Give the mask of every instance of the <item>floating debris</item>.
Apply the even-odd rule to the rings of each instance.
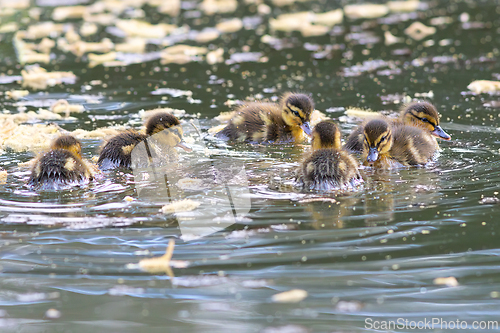
[[[214,40],[220,37],[221,33],[219,30],[211,28],[212,29],[207,29],[198,33],[194,39],[196,42],[201,43],[206,43]]]
[[[229,33],[233,33],[238,31],[242,29],[243,27],[243,23],[241,19],[237,18],[234,18],[229,20],[221,22],[216,25],[216,29],[217,29],[222,32]]]
[[[48,309],[45,313],[45,317],[49,319],[57,319],[61,317],[61,312],[59,310],[51,308],[52,309]]]
[[[0,183],[5,183],[8,175],[8,172],[6,170],[0,169]]]
[[[80,35],[86,37],[96,34],[98,30],[98,26],[94,23],[86,22],[80,27]]]
[[[238,0],[203,0],[199,7],[202,10],[208,15],[213,15],[217,13],[231,13],[236,11],[238,4]]]
[[[117,56],[117,52],[113,51],[108,53],[103,54],[99,54],[89,53],[88,55],[89,63],[88,67],[92,68],[99,65],[105,65],[108,63],[114,62],[116,60]]]
[[[374,119],[380,117],[380,113],[373,111],[369,109],[363,109],[350,107],[345,110],[345,113],[347,116],[361,119],[365,120]]]
[[[500,81],[482,80],[477,80],[470,83],[467,87],[468,89],[475,93],[491,93],[495,92],[500,91]]]
[[[22,78],[23,78],[22,84],[23,88],[25,86],[30,87],[36,90],[39,89],[43,90],[50,86],[54,86],[58,84],[66,83],[73,84],[76,80],[76,76],[71,72],[64,72],[60,71],[52,72],[48,72],[43,68],[34,66],[21,71]]]
[[[184,64],[195,61],[200,61],[203,59],[200,55],[205,55],[208,51],[208,49],[204,47],[199,47],[184,45],[179,44],[179,45],[172,46],[165,49],[161,52],[161,63],[164,64],[174,63],[179,64]]]
[[[148,22],[134,19],[128,20],[118,20],[115,25],[124,32],[128,36],[136,37],[155,38],[163,38],[177,29],[179,28],[175,25],[161,23],[156,25],[154,25]]]
[[[228,65],[229,65],[237,63],[250,62],[266,62],[268,61],[267,57],[263,57],[263,53],[259,52],[242,52],[240,53],[235,53],[231,54],[230,59],[229,59],[224,62]]]
[[[161,273],[166,272],[171,278],[175,278],[171,267],[178,268],[186,268],[190,264],[186,261],[175,260],[171,260],[174,250],[175,242],[172,238],[169,242],[166,252],[163,256],[154,258],[142,259],[137,265],[131,264],[127,265],[127,268],[133,269],[137,266],[144,271],[151,273]]]
[[[215,64],[224,62],[224,56],[223,58],[224,53],[224,49],[223,48],[219,48],[219,49],[209,52],[206,56],[206,60],[209,65],[213,65]]]
[[[366,18],[366,19],[383,17],[389,13],[389,6],[382,4],[355,4],[351,5],[344,6],[344,15],[351,19],[355,19]]]
[[[136,199],[130,196],[125,196],[123,200],[127,202],[132,202],[136,200]]]
[[[496,204],[500,203],[500,199],[496,197],[484,197],[478,202],[481,204]]]
[[[336,304],[335,308],[337,311],[347,313],[351,313],[360,311],[364,306],[364,304],[358,301],[340,301]]]
[[[0,26],[0,33],[9,33],[18,31],[19,28],[16,22],[11,22],[4,24]]]
[[[26,31],[19,31],[19,38],[28,39],[39,39],[45,37],[51,37],[53,38],[58,36],[64,32],[65,26],[64,24],[56,24],[52,22],[45,22],[29,26]]]
[[[454,277],[438,277],[440,278],[436,278],[433,280],[433,284],[438,285],[445,285],[449,287],[455,287],[459,285],[459,284],[456,278]]]
[[[305,299],[308,295],[307,291],[299,289],[294,289],[292,290],[273,295],[272,297],[272,301],[278,303],[297,303]]]
[[[70,117],[70,113],[80,113],[84,111],[85,111],[85,107],[83,105],[79,104],[70,104],[67,100],[63,99],[56,101],[50,108],[51,111],[55,113],[65,113],[66,117]]]
[[[194,210],[201,205],[201,202],[192,200],[190,199],[185,199],[183,200],[175,201],[162,207],[161,210],[164,214],[172,214],[180,212],[186,212]]]
[[[324,26],[332,27],[335,25],[342,23],[344,14],[341,8],[336,10],[333,10],[328,12],[322,13],[318,13],[314,14],[313,22],[317,24],[326,25]]]
[[[330,31],[333,26],[342,22],[343,20],[343,14],[342,10],[336,10],[324,13],[302,12],[282,14],[275,19],[270,19],[269,23],[271,30],[288,32],[293,31],[300,31],[304,37],[325,35]]]
[[[385,31],[384,36],[385,41],[385,45],[389,46],[390,45],[404,42],[404,38],[394,36],[391,32],[387,31]]]
[[[7,91],[5,94],[8,99],[12,99],[17,100],[29,95],[29,91],[25,90],[10,90],[12,91]]]
[[[413,12],[420,8],[421,2],[418,0],[407,0],[405,1],[390,1],[386,3],[386,4],[388,8],[391,12]]]
[[[405,34],[418,41],[436,33],[436,28],[434,27],[429,27],[420,22],[413,22],[409,27],[404,30]]]
[[[55,8],[52,13],[52,19],[55,21],[61,21],[65,20],[70,19],[82,18],[89,8],[85,6],[61,6]]]

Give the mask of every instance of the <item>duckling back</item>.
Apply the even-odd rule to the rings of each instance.
[[[36,161],[31,173],[28,183],[28,185],[43,189],[58,189],[61,187],[69,185],[78,185],[93,179],[93,177],[91,172],[83,160],[68,150],[62,149],[53,149],[39,157]]]
[[[358,171],[358,163],[348,152],[340,150],[341,142],[341,137],[339,129],[333,122],[327,121],[322,121],[315,126],[312,135],[312,146],[313,152],[304,159],[301,169],[301,175],[300,179],[304,188],[308,190],[327,191],[336,190],[348,187],[353,187],[358,185],[363,181]]]
[[[225,140],[236,141],[251,143],[280,143],[301,142],[304,138],[304,133],[310,135],[310,127],[309,123],[311,114],[314,109],[314,104],[309,96],[302,94],[296,94],[288,93],[283,95],[279,104],[258,102],[248,103],[238,108],[235,116],[224,129],[217,133],[217,137]]]
[[[355,128],[348,137],[343,147],[343,149],[349,152],[354,153],[362,153],[364,148],[364,124],[362,124]]]
[[[393,126],[392,132],[394,140],[392,147],[389,153],[392,158],[404,165],[417,166],[426,164],[432,160],[438,148],[436,140],[426,131],[417,127],[403,125]]]
[[[329,191],[336,190],[348,187],[354,187],[358,185],[363,181],[358,169],[358,163],[350,154],[344,151],[333,149],[320,149],[315,151],[304,160],[301,170],[302,174],[301,180],[305,189],[309,190],[324,191]]]
[[[131,130],[119,134],[111,138],[101,150],[98,161],[98,165],[101,170],[108,170],[121,167],[131,169],[131,154],[136,145],[143,141],[148,137],[146,135]]]

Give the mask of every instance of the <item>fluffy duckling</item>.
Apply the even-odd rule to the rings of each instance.
[[[309,95],[297,93],[285,93],[281,98],[279,104],[274,103],[256,102],[249,103],[242,106],[237,109],[237,113],[234,117],[224,129],[217,133],[217,137],[227,140],[234,141],[243,141],[249,143],[299,143],[304,141],[304,133],[309,136],[311,135],[310,121],[311,115],[314,109],[314,103]]]
[[[388,168],[402,166],[413,166],[424,165],[432,159],[437,149],[437,143],[428,132],[416,127],[404,125],[395,125],[389,124],[385,119],[373,119],[364,125],[363,134],[363,154],[364,164],[376,167]]]
[[[69,135],[63,135],[53,141],[48,152],[42,155],[35,160],[28,183],[28,185],[46,189],[57,189],[63,186],[81,184],[93,179],[93,172],[82,158],[81,153],[81,144],[79,140]]]
[[[315,126],[312,135],[312,152],[304,161],[300,171],[301,175],[299,179],[305,189],[309,190],[326,191],[336,190],[347,187],[351,187],[359,185],[363,180],[358,171],[358,163],[348,152],[341,150],[341,135],[339,129],[333,122],[327,121],[322,121]]]
[[[440,117],[434,105],[428,102],[415,102],[405,106],[401,112],[399,118],[394,120],[385,118],[392,125],[399,125],[403,124],[420,128],[428,132],[435,137],[436,137],[446,140],[451,140],[451,136],[443,130],[439,124]],[[363,152],[364,133],[363,128],[364,124],[354,130],[348,138],[344,147],[348,151],[359,153]]]
[[[132,150],[139,144],[155,134],[155,141],[167,147],[180,147],[187,151],[191,150],[182,139],[182,129],[179,120],[172,114],[165,112],[158,112],[147,119],[145,124],[146,130],[146,135],[133,130],[129,130],[112,137],[101,150],[98,161],[99,168],[102,170],[107,170],[121,167],[130,169],[132,165]]]

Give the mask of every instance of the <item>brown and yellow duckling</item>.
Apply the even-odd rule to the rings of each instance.
[[[358,171],[358,163],[348,152],[341,150],[341,135],[337,125],[330,121],[322,121],[315,126],[312,135],[312,153],[306,157],[301,167],[299,181],[303,185],[304,189],[320,191],[329,191],[353,187],[361,184],[363,180]]]
[[[154,136],[154,142],[169,148],[176,147],[180,147],[187,151],[192,151],[185,143],[182,138],[183,134],[179,120],[172,114],[165,112],[158,112],[147,119],[145,123],[145,134],[139,132],[134,130],[129,130],[112,137],[104,146],[99,155],[98,163],[100,170],[107,170],[117,168],[126,168],[130,169],[132,166],[132,152],[137,145],[145,140]],[[154,153],[152,146],[150,153]],[[171,154],[175,153],[172,149]]]
[[[381,168],[388,168],[402,166],[421,166],[426,164],[431,161],[438,147],[436,142],[428,132],[417,127],[409,126],[403,124],[395,125],[389,123],[383,119],[373,119],[365,124],[363,128],[363,157],[365,165],[370,165]]]
[[[432,136],[446,140],[451,140],[451,136],[442,129],[440,125],[440,117],[434,105],[428,102],[415,102],[405,106],[401,112],[398,119],[383,118],[392,125],[399,125],[403,124],[420,128],[431,134]],[[349,136],[343,149],[353,152],[360,153],[363,151],[364,134],[363,131],[364,123],[362,125],[356,128]]]
[[[69,185],[81,185],[93,179],[94,171],[88,163],[82,159],[81,150],[81,144],[79,140],[69,135],[63,135],[53,141],[48,152],[43,154],[35,160],[28,183],[28,185],[43,189],[57,189]]]
[[[248,103],[238,108],[235,116],[224,129],[217,133],[218,137],[226,140],[235,141],[240,141],[250,143],[299,143],[305,141],[304,133],[309,136],[311,135],[310,119],[314,108],[314,103],[309,95],[297,93],[285,93],[281,98],[279,104],[274,103],[256,102]]]

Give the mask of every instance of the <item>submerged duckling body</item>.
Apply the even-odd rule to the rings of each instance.
[[[333,122],[327,121],[322,121],[315,126],[312,135],[312,153],[305,158],[301,167],[299,180],[305,189],[309,190],[324,191],[336,190],[346,188],[351,188],[360,184],[363,180],[358,170],[358,163],[349,153],[340,149],[341,145],[340,132],[338,128]]]
[[[363,145],[363,157],[365,165],[371,165],[375,167],[388,168],[400,166],[421,166],[426,164],[432,160],[438,147],[436,142],[428,132],[419,128],[402,124],[398,125],[393,125],[382,119],[375,119],[366,123],[363,134],[364,138]]]
[[[248,103],[238,108],[235,116],[224,129],[217,133],[217,137],[231,141],[237,141],[251,143],[299,143],[305,140],[304,134],[311,136],[310,120],[314,107],[314,103],[308,95],[292,93],[286,93],[281,98],[279,104],[273,103],[256,102]]]
[[[451,140],[451,136],[442,129],[440,125],[440,116],[433,104],[426,102],[416,102],[405,106],[401,112],[399,119],[391,119],[380,117],[393,126],[406,125],[416,127],[426,131],[433,136],[433,140],[437,142],[435,138],[440,138],[446,140]],[[364,131],[364,127],[366,123],[364,123],[356,128],[349,136],[344,147],[346,150],[357,153],[361,153],[363,151]]]
[[[173,115],[166,112],[160,112],[151,116],[145,123],[146,129],[146,135],[133,130],[129,130],[112,137],[104,146],[99,155],[98,163],[100,170],[107,170],[117,168],[125,168],[130,169],[132,166],[132,152],[137,145],[149,138],[154,136],[154,141],[163,146],[167,147],[169,151],[165,152],[165,158],[175,154],[173,147],[177,146],[189,151],[191,150],[184,144],[182,137],[182,131],[179,120]]]
[[[63,135],[53,141],[49,151],[43,154],[35,160],[28,183],[28,185],[43,189],[57,189],[69,185],[79,185],[93,179],[93,172],[86,162],[82,159],[81,152],[81,144],[79,140],[69,135]]]

